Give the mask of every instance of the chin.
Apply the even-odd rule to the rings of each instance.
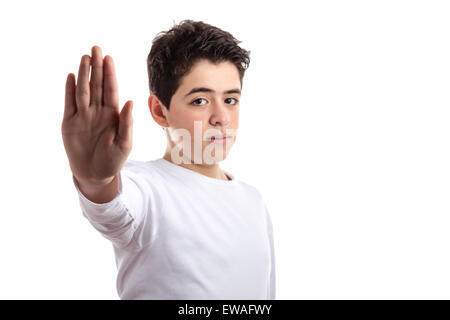
[[[214,157],[209,157],[205,159],[204,159],[203,163],[206,165],[212,165],[217,164],[226,159],[226,156],[221,157],[217,157],[213,156]]]
[[[216,164],[226,159],[229,153],[231,145],[229,148],[228,148],[216,145],[210,144],[210,145],[203,149],[203,155],[202,159],[204,164],[209,165]]]

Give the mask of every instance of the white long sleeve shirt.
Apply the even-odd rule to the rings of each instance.
[[[83,214],[96,229],[113,244],[118,271],[117,288],[120,299],[275,299],[275,261],[272,223],[266,206],[258,190],[254,187],[236,179],[228,172],[224,171],[231,180],[221,180],[208,177],[160,158],[146,162],[128,160],[120,172],[118,195],[108,203],[98,204],[87,199],[81,192],[75,179],[73,179]]]

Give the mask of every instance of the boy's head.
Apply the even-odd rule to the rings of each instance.
[[[150,92],[149,105],[152,116],[157,123],[166,129],[168,140],[168,150],[172,151],[182,139],[184,149],[182,153],[185,162],[205,163],[212,164],[203,158],[199,159],[195,151],[200,152],[198,145],[198,135],[200,134],[202,156],[206,151],[213,155],[221,150],[226,153],[220,156],[216,154],[214,163],[225,158],[227,150],[223,149],[226,145],[228,150],[236,137],[239,117],[239,102],[244,74],[249,65],[250,60],[249,56],[250,52],[239,47],[240,41],[236,40],[231,34],[211,25],[201,22],[195,22],[191,20],[185,20],[168,31],[159,33],[153,41],[152,47],[147,60]],[[207,139],[213,136],[217,137],[221,135],[227,135],[232,137],[221,142],[218,138],[212,142]],[[189,137],[190,150],[186,149],[186,144]],[[206,150],[209,145],[214,145],[212,149]]]

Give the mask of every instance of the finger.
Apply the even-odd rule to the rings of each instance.
[[[76,96],[75,94],[78,110],[85,110],[89,107],[90,101],[89,73],[90,69],[90,59],[91,59],[89,55],[83,55],[80,64],[78,75],[78,79],[76,87]]]
[[[106,54],[104,61],[103,76],[104,83],[103,81],[103,102],[106,107],[116,108],[118,112],[118,88],[114,64],[112,57]]]
[[[133,123],[132,112],[133,102],[128,100],[120,112],[120,116],[118,132],[117,141],[119,148],[125,152],[130,152],[132,145],[132,135]]]
[[[71,117],[75,114],[77,110],[76,106],[75,93],[75,75],[71,73],[67,76],[65,88],[65,102],[64,115],[64,119],[70,118]]]
[[[103,79],[103,60],[101,48],[97,46],[92,46],[92,57],[91,61],[92,67],[90,87],[91,92],[90,99],[91,105],[96,105],[100,106],[102,103]]]

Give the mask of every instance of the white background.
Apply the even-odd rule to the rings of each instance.
[[[1,1],[0,8],[1,47],[0,52],[1,146],[0,299],[118,299],[115,286],[116,268],[111,244],[96,231],[81,214],[60,132],[63,111],[65,78],[70,71],[77,74],[80,57],[96,44],[114,58],[118,75],[121,108],[127,100],[134,100],[134,144],[130,159],[147,161],[162,156],[165,149],[165,137],[151,117],[147,106],[148,90],[146,59],[155,35],[184,19],[201,20],[231,32],[251,54],[251,63],[245,77],[241,105],[240,137],[222,167],[261,190],[271,214],[274,226],[278,299],[450,299],[450,168],[450,5],[444,1],[108,1],[64,1]]]

